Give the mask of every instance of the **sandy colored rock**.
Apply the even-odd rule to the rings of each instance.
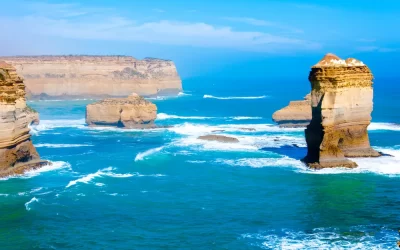
[[[373,106],[373,76],[369,68],[361,62],[355,59],[351,59],[343,60],[332,54],[328,54],[318,63],[312,67],[309,77],[312,89],[311,94],[312,119],[305,132],[308,149],[308,153],[304,160],[311,168],[344,167],[355,167],[358,165],[345,157],[377,157],[381,154],[371,148],[368,135],[367,128],[371,120],[371,114]]]
[[[203,135],[205,136],[200,136],[197,138],[201,140],[216,141],[226,143],[236,143],[240,141],[236,138],[227,136],[219,135]]]
[[[155,128],[154,121],[157,115],[157,109],[156,105],[146,100],[142,97],[136,94],[133,94],[126,98],[109,98],[86,106],[86,123],[90,126],[113,126],[127,128],[135,128],[139,129],[146,128]]]
[[[280,127],[306,127],[310,122],[312,117],[311,110],[311,94],[309,94],[304,97],[304,100],[298,101],[290,101],[289,105],[275,112],[272,117],[275,122],[279,124]]]
[[[182,91],[182,84],[173,61],[149,58],[138,60],[132,57],[124,56],[27,56],[25,57],[2,57],[0,59],[12,64],[17,70],[18,74],[24,77],[28,92],[28,98],[33,99],[65,99],[88,98],[123,97],[128,95],[133,92],[143,96],[160,95],[175,95]]]
[[[47,163],[43,161],[40,161],[39,156],[30,139],[29,128],[30,120],[27,116],[27,108],[25,98],[25,87],[22,79],[17,74],[15,68],[4,62],[0,62],[0,176],[3,177],[8,175],[19,174],[31,169],[39,167]]]
[[[39,113],[33,109],[29,106],[27,105],[26,109],[24,111],[26,115],[28,122],[29,125],[38,125],[40,122]]]

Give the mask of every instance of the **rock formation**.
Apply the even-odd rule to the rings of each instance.
[[[133,94],[126,98],[109,98],[86,106],[86,123],[90,126],[113,126],[125,128],[134,128],[138,129],[155,127],[154,122],[157,115],[157,109],[156,105],[146,100],[142,97],[136,94]]]
[[[351,58],[343,60],[332,54],[327,54],[322,60],[312,67],[309,77],[312,89],[311,94],[312,120],[305,130],[305,134],[308,148],[308,152],[304,160],[310,167],[318,169],[330,167],[355,167],[358,165],[344,157],[376,157],[381,155],[377,151],[373,150],[370,146],[367,128],[371,120],[371,114],[373,106],[373,76],[369,68],[360,61]]]
[[[290,101],[289,105],[275,112],[272,117],[275,122],[279,124],[280,127],[303,127],[307,126],[310,122],[312,117],[311,110],[311,94],[309,94],[304,97],[304,100],[300,101]]]
[[[203,136],[199,136],[198,139],[203,140],[212,141],[216,141],[226,143],[236,143],[240,141],[236,138],[227,136],[219,135],[205,135]]]
[[[38,125],[40,121],[39,117],[39,113],[33,109],[29,106],[27,104],[27,106],[24,111],[26,115],[27,119],[28,125]]]
[[[141,60],[126,56],[34,56],[30,57],[4,57],[0,59],[12,64],[17,69],[17,73],[25,78],[25,83],[28,90],[28,98],[37,99],[65,99],[88,98],[121,97],[126,96],[133,92],[137,93],[144,96],[159,95],[175,95],[182,91],[182,84],[174,63],[168,60],[148,58]]]
[[[39,156],[30,139],[29,128],[28,126],[30,121],[27,117],[26,113],[25,88],[23,81],[17,74],[14,68],[10,65],[4,62],[0,62],[0,149],[0,178],[9,175],[20,174],[28,170],[40,167],[48,163],[44,161],[40,161]]]

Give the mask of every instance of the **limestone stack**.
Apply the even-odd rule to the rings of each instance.
[[[0,177],[16,174],[20,174],[28,170],[40,167],[48,162],[40,161],[39,156],[30,139],[29,128],[28,126],[30,121],[27,117],[27,108],[25,98],[25,87],[22,79],[17,74],[15,68],[4,62],[0,62]]]
[[[157,116],[157,109],[156,105],[146,100],[135,93],[126,98],[109,98],[86,106],[86,123],[90,126],[112,126],[126,128],[137,128],[135,129],[151,128],[155,127],[154,122]]]
[[[123,97],[127,96],[133,92],[143,96],[162,95],[177,95],[182,89],[182,83],[175,65],[173,61],[151,58],[146,58],[142,60],[127,56],[21,56],[17,57],[4,57],[0,58],[12,65],[17,69],[17,73],[23,77],[28,90],[28,98],[37,99],[65,99],[88,98]]]
[[[344,167],[355,167],[358,165],[345,157],[377,157],[381,154],[371,148],[368,135],[367,128],[371,120],[371,114],[373,107],[373,76],[369,68],[360,61],[352,58],[344,60],[332,54],[327,54],[322,60],[312,67],[309,77],[312,89],[311,94],[312,120],[305,130],[305,134],[308,148],[308,153],[304,160],[311,168]]]
[[[275,122],[281,127],[303,127],[307,126],[310,122],[312,117],[311,110],[311,94],[307,94],[304,98],[304,100],[298,101],[290,101],[289,105],[275,112],[272,117]]]

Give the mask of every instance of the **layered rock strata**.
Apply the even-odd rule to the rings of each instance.
[[[25,87],[22,79],[17,74],[15,68],[4,62],[0,62],[0,177],[17,174],[21,174],[28,170],[38,168],[48,163],[40,160],[38,154],[31,141],[29,131],[30,118],[27,117],[27,108],[25,98]]]
[[[298,101],[290,101],[289,105],[275,112],[272,117],[274,121],[281,127],[306,127],[310,122],[312,117],[311,108],[311,94],[309,94],[304,97],[304,100]]]
[[[172,61],[159,59],[147,58],[140,60],[126,56],[28,56],[24,57],[4,57],[0,59],[12,64],[17,69],[17,73],[25,78],[25,84],[29,90],[28,98],[33,99],[65,99],[88,98],[120,97],[129,95],[130,93],[134,92],[144,96],[167,95],[175,95],[182,91],[182,84],[175,65]]]
[[[360,61],[351,58],[344,60],[332,54],[327,54],[322,60],[312,67],[309,77],[312,89],[311,94],[312,120],[305,130],[308,152],[304,160],[311,168],[348,167],[350,168],[358,166],[355,162],[350,161],[345,157],[377,157],[381,154],[371,148],[368,135],[367,128],[371,120],[371,114],[373,106],[373,76],[369,68]]]
[[[124,128],[133,128],[137,129],[150,128],[155,128],[154,121],[157,115],[157,109],[156,105],[146,100],[142,97],[136,94],[133,94],[126,98],[109,98],[86,106],[86,123],[90,126],[112,126]]]

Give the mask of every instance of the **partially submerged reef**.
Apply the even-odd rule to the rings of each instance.
[[[134,93],[126,98],[112,98],[106,99],[87,105],[86,110],[86,123],[90,126],[109,126],[125,128],[136,129],[155,128],[154,120],[157,118],[157,109],[156,105]]]
[[[0,150],[0,177],[18,174],[21,174],[27,171],[38,168],[49,163],[41,160],[30,138],[29,130],[29,125],[33,122],[38,121],[37,113],[27,107],[25,99],[25,86],[22,78],[18,76],[14,67],[4,62],[0,62]]]
[[[344,167],[353,168],[358,165],[345,157],[377,157],[382,155],[380,153],[371,148],[369,140],[367,128],[371,120],[371,114],[373,107],[373,76],[369,68],[360,61],[352,58],[344,60],[332,54],[327,54],[322,60],[312,67],[309,76],[309,80],[311,84],[311,98],[312,118],[310,123],[305,130],[305,134],[308,151],[307,155],[303,160],[310,167],[316,169],[336,167]]]

